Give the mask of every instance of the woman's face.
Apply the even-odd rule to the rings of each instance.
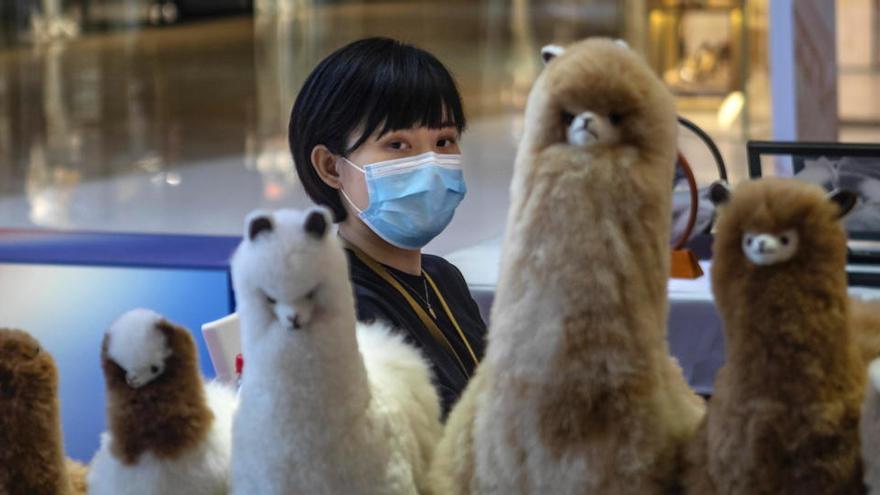
[[[362,168],[366,165],[383,161],[409,157],[432,151],[439,154],[459,154],[459,133],[455,126],[438,129],[423,127],[417,127],[389,132],[377,139],[378,131],[367,139],[363,144],[349,155],[348,160]],[[367,208],[369,200],[364,173],[339,158],[336,164],[343,190],[361,211]],[[358,215],[346,201],[342,201],[350,216]],[[349,146],[353,145],[359,134],[354,133],[349,139]]]

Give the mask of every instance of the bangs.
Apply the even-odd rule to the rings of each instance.
[[[378,130],[378,138],[392,131],[417,127],[436,129],[454,126],[460,134],[466,129],[466,123],[459,92],[451,75],[434,57],[424,52],[413,50],[402,50],[376,68],[373,79],[364,89],[360,107],[355,113],[365,117],[358,127],[363,131],[347,152],[351,152],[358,148]]]

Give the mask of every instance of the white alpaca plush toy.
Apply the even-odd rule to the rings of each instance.
[[[232,260],[233,283],[238,303],[245,367],[240,392],[240,406],[234,422],[232,480],[233,492],[240,495],[333,494],[410,494],[424,492],[430,455],[441,434],[439,400],[430,380],[429,367],[417,350],[382,326],[356,326],[354,299],[345,254],[331,228],[331,215],[325,208],[306,211],[282,210],[272,213],[256,212],[247,218],[245,237]]]
[[[127,312],[116,321],[105,335],[102,351],[102,360],[107,390],[107,407],[109,431],[102,435],[100,449],[93,459],[88,477],[89,493],[95,495],[221,495],[229,492],[229,465],[231,454],[231,434],[236,398],[234,390],[218,383],[204,384],[199,371],[197,349],[189,331],[166,320],[155,312],[140,309]]]

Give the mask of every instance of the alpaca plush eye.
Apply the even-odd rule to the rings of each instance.
[[[150,370],[153,374],[157,374],[159,371],[159,367],[155,365],[152,365],[150,368]]]
[[[611,124],[616,126],[620,124],[622,122],[623,118],[621,114],[617,113],[611,113],[609,116],[609,120]]]
[[[752,236],[748,236],[746,239],[746,242],[747,246],[751,246],[753,241],[753,237]]]
[[[784,235],[780,237],[780,241],[782,245],[788,245],[790,241],[789,237],[786,235]]]
[[[268,304],[273,305],[277,304],[277,300],[267,295],[265,295],[266,300]]]
[[[567,126],[571,125],[575,117],[573,114],[566,112],[562,112],[562,116],[564,124]]]

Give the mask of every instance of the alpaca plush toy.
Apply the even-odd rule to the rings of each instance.
[[[236,403],[235,391],[217,383],[204,384],[199,371],[197,349],[189,331],[168,321],[154,311],[139,309],[123,314],[105,334],[102,349],[102,364],[106,383],[109,432],[102,434],[100,449],[93,459],[89,476],[89,493],[96,495],[124,494],[129,495],[219,495],[228,493],[232,420]]]
[[[871,495],[880,495],[880,358],[873,360],[868,369],[868,382],[861,420],[861,446],[864,465],[864,481]]]
[[[880,301],[876,300],[863,300],[853,296],[850,300],[851,312],[851,319],[853,330],[860,352],[862,359],[866,366],[880,356]]]
[[[431,471],[436,493],[658,494],[676,489],[682,451],[703,413],[703,402],[691,392],[668,352],[666,336],[671,190],[676,151],[676,117],[672,96],[640,57],[619,42],[592,38],[563,49],[544,49],[549,63],[531,91],[526,111],[526,129],[517,154],[506,234],[486,358],[449,419]]]
[[[85,467],[65,458],[63,447],[58,396],[58,373],[53,357],[32,337],[22,330],[0,329],[0,495],[72,495],[85,493]]]
[[[859,420],[865,373],[851,330],[846,278],[846,237],[840,219],[855,204],[855,195],[840,191],[827,196],[820,188],[792,179],[767,179],[743,184],[731,196],[721,184],[714,188],[713,197],[722,207],[715,238],[712,282],[716,303],[724,324],[728,360],[717,375],[714,394],[706,417],[691,445],[686,483],[688,493],[696,495],[727,494],[857,494],[863,492],[859,439]]]
[[[302,212],[291,210],[252,214],[246,222],[245,237],[232,260],[233,283],[238,303],[245,367],[240,390],[241,404],[234,422],[233,492],[241,495],[334,494],[411,494],[424,492],[431,453],[441,434],[439,400],[431,383],[429,367],[417,350],[381,326],[356,327],[355,307],[345,254],[331,228],[331,215],[325,208]]]

